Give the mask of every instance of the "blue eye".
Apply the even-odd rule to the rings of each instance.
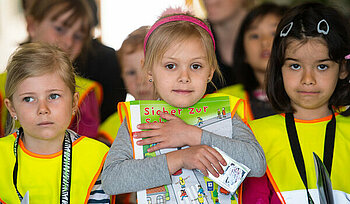
[[[49,99],[53,100],[56,99],[57,99],[61,96],[58,94],[50,94],[49,97]]]
[[[289,67],[294,70],[298,70],[302,67],[301,66],[297,64],[293,64]]]
[[[174,64],[167,64],[165,67],[168,69],[172,69],[176,68],[176,65]]]
[[[130,70],[132,71],[127,71],[125,74],[128,76],[132,76],[136,75],[136,71],[134,70]]]
[[[24,97],[23,100],[25,102],[32,102],[35,100],[31,97]]]
[[[324,70],[328,69],[328,66],[324,64],[321,64],[316,67],[320,70]]]
[[[194,70],[202,68],[202,66],[198,64],[192,64],[191,67],[191,69],[196,69]]]

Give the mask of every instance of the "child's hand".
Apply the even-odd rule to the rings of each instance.
[[[189,169],[198,169],[206,176],[208,176],[208,170],[213,176],[217,177],[224,172],[220,164],[226,165],[226,162],[219,152],[212,148],[206,145],[200,145],[194,146],[188,148],[175,151],[167,153],[167,158],[168,168],[171,175],[182,168]]]
[[[160,117],[168,121],[164,123],[144,123],[137,126],[140,129],[151,129],[148,131],[143,131],[135,134],[134,138],[147,138],[137,142],[138,145],[144,145],[158,143],[158,144],[148,149],[148,152],[153,152],[157,150],[165,148],[178,147],[199,145],[201,141],[201,137],[202,131],[201,129],[195,126],[187,124],[179,118],[173,115],[161,112]]]

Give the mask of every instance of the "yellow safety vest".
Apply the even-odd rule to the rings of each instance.
[[[98,135],[103,137],[105,138],[112,144],[115,139],[119,128],[121,124],[119,117],[117,112],[115,112],[104,121],[100,126],[98,131]]]
[[[60,203],[61,178],[62,162],[62,151],[49,155],[41,155],[33,153],[25,148],[22,141],[20,139],[18,150],[18,176],[17,187],[22,196],[29,190],[30,203]],[[92,139],[82,136],[73,142],[72,151],[71,186],[70,199],[71,203],[87,203],[92,189],[101,171],[106,156],[108,151],[108,147],[102,143]],[[14,143],[17,133],[0,138],[0,161],[1,165],[0,172],[0,201],[7,203],[20,203],[19,199],[14,186],[12,178],[15,162],[14,149]]]
[[[94,92],[98,101],[99,105],[101,105],[103,97],[103,95],[102,86],[97,82],[77,76],[76,75],[75,81],[76,79],[77,89],[78,94],[79,92],[79,97],[78,106],[80,107],[81,104],[84,100],[88,93],[92,90],[94,90]],[[0,107],[0,137],[5,135],[5,131],[6,120],[7,114],[7,110],[4,104],[3,105],[3,100],[5,97],[5,86],[6,82],[7,72],[3,72],[5,73],[0,74],[0,100],[1,98]],[[72,120],[73,122],[73,118],[72,116]]]
[[[237,84],[235,85],[229,86],[221,89],[216,92],[218,93],[222,93],[231,95],[245,100],[247,104],[247,113],[248,121],[254,120],[254,117],[252,112],[251,105],[249,102],[249,96],[248,92],[244,90],[244,88],[242,84]]]
[[[248,122],[253,131],[258,141],[261,145],[265,153],[268,168],[266,173],[276,192],[282,204],[283,203],[307,203],[307,197],[305,188],[294,161],[286,129],[284,113]],[[345,203],[349,202],[350,194],[350,186],[348,180],[350,173],[349,171],[350,167],[350,137],[350,117],[345,117],[336,113],[336,130],[334,151],[331,175],[331,179],[333,190],[333,195],[335,199],[335,203]],[[302,152],[304,159],[309,191],[314,201],[319,199],[316,184],[316,178],[313,155],[313,151],[321,158],[323,158],[324,145],[326,125],[330,120],[332,115],[324,118],[308,121],[295,119],[295,123]]]
[[[206,98],[212,97],[229,96],[231,116],[233,118],[236,112],[240,117],[244,123],[247,123],[247,119],[246,102],[242,99],[229,95],[221,93],[213,93],[215,94],[210,94],[203,96]],[[119,102],[118,105],[119,120],[122,122],[124,117],[127,119],[128,129],[130,137],[132,143],[133,145],[133,140],[131,127],[130,120],[131,122],[130,106],[130,102]],[[241,199],[242,191],[242,185],[241,185],[238,190],[239,197],[238,199],[238,203],[242,203]],[[232,199],[231,204],[233,204],[237,203],[237,201]]]

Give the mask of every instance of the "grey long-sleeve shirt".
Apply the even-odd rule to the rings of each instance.
[[[160,155],[152,158],[140,159],[133,159],[133,153],[131,141],[128,130],[125,120],[120,127],[116,138],[106,158],[102,175],[102,187],[106,193],[111,195],[138,191],[172,183],[167,164],[166,155]],[[232,138],[229,138],[211,133],[207,131],[203,130],[201,140],[201,144],[218,147],[232,158],[237,161],[244,164],[251,169],[248,176],[253,177],[261,177],[265,173],[266,167],[265,157],[262,148],[258,143],[250,129],[235,115],[232,120]]]

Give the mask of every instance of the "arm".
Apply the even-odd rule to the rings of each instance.
[[[210,146],[216,146],[230,156],[230,157],[239,162],[242,163],[251,169],[248,176],[253,177],[260,177],[264,175],[266,168],[266,162],[263,150],[255,138],[252,132],[247,125],[246,126],[236,113],[232,120],[232,138],[229,138],[214,134],[204,130],[203,131],[201,139],[201,143]]]
[[[96,181],[90,193],[90,194],[89,198],[88,203],[110,203],[110,196],[106,194],[105,193],[102,189],[101,182],[101,174]]]
[[[133,159],[133,152],[130,138],[125,120],[120,127],[116,138],[108,154],[104,165],[104,169],[102,175],[102,187],[107,194],[118,194],[137,191],[172,183],[169,173],[167,164],[166,155],[162,155],[151,158],[149,158],[138,160]]]

